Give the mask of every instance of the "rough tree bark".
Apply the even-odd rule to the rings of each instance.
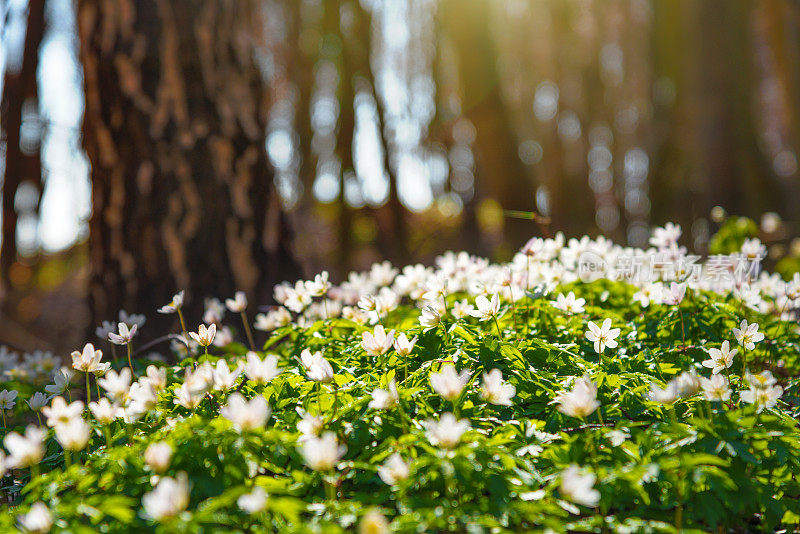
[[[83,127],[84,145],[91,164],[93,214],[90,224],[90,303],[95,321],[116,317],[118,309],[149,313],[170,300],[172,293],[186,289],[189,326],[198,321],[204,295],[226,296],[243,289],[257,303],[269,302],[273,284],[300,274],[290,254],[288,229],[273,184],[273,173],[266,158],[264,137],[268,102],[260,59],[263,18],[257,0],[79,0],[78,7],[81,60],[84,69],[86,105]]]

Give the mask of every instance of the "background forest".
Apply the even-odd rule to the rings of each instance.
[[[618,242],[645,247],[651,226],[671,220],[684,226],[685,245],[702,254],[725,212],[758,218],[770,211],[759,232],[775,256],[796,249],[800,203],[797,151],[800,146],[800,1],[777,0],[2,0],[0,142],[3,182],[0,343],[22,350],[73,348],[103,320],[116,318],[119,309],[150,313],[180,289],[187,289],[187,309],[201,310],[205,295],[228,296],[242,288],[258,303],[270,304],[273,284],[329,269],[335,280],[384,258],[398,263],[427,262],[446,249],[465,250],[504,261],[532,235],[607,235]]]

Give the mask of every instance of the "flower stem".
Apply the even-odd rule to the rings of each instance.
[[[253,335],[245,312],[241,311],[241,317],[243,322],[244,328],[251,350],[256,351]]]
[[[335,485],[330,481],[326,479],[324,482],[326,493],[327,498],[329,501],[333,501],[337,499]]]
[[[746,365],[747,361],[746,354],[746,350],[743,346],[742,349],[742,373],[741,375],[742,385],[743,387],[746,380]]]
[[[502,334],[500,329],[498,320],[496,314],[493,318],[497,329],[498,336],[501,340],[502,338]]]
[[[87,370],[86,375],[86,399],[87,407],[89,402],[91,402],[90,380],[89,376],[89,373]]]
[[[184,339],[187,343],[188,344],[188,336],[183,316],[182,312],[180,307],[176,308],[179,319],[181,325],[182,333]],[[187,347],[187,354],[188,352],[188,346]]]
[[[127,357],[128,363],[132,373],[134,371],[131,358],[132,350],[131,343],[130,341],[126,344],[127,352]]]
[[[65,449],[63,450],[64,454],[65,468],[68,469],[71,465],[72,464],[69,450]]]

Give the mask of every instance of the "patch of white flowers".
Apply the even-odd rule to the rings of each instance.
[[[197,331],[187,332],[183,318],[184,292],[179,292],[157,312],[178,315],[181,330],[170,337],[179,356],[195,357],[191,366],[132,365],[132,344],[146,322],[143,316],[120,312],[119,321],[105,321],[96,331],[97,337],[128,348],[129,367],[115,366],[91,342],[71,354],[71,367],[61,367],[59,359],[48,353],[17,354],[0,346],[0,373],[8,380],[32,383],[36,389],[19,404],[17,389],[0,390],[0,408],[4,419],[26,407],[35,423],[4,434],[0,470],[36,468],[45,456],[47,438],[54,437],[69,462],[69,454],[86,450],[95,435],[105,437],[101,446],[112,447],[109,428],[126,429],[132,438],[137,421],[147,426],[163,420],[160,432],[192,417],[220,417],[219,427],[239,437],[267,433],[279,415],[300,433],[286,443],[310,470],[329,476],[345,465],[356,412],[377,422],[394,421],[448,459],[489,430],[497,414],[544,400],[555,420],[579,419],[578,424],[603,427],[607,404],[636,387],[638,399],[674,410],[682,400],[711,403],[724,409],[738,403],[758,414],[776,407],[784,391],[770,371],[750,373],[747,355],[769,342],[757,323],[743,319],[721,332],[740,346],[732,349],[729,338],[688,348],[706,359],[679,373],[665,364],[688,351],[685,342],[664,350],[663,361],[654,361],[656,380],[646,384],[605,383],[600,378],[605,360],[623,356],[629,341],[645,334],[642,326],[603,310],[608,294],[597,301],[581,297],[579,262],[589,252],[610,267],[593,278],[617,278],[613,260],[625,255],[679,266],[687,251],[678,245],[682,228],[671,223],[654,231],[647,250],[622,249],[605,239],[532,238],[510,262],[500,265],[463,253],[447,253],[437,259],[435,268],[413,265],[398,269],[385,261],[362,273],[351,273],[343,283],[333,285],[327,272],[293,284],[286,282],[274,287],[276,305],[255,316],[254,329],[274,333],[275,348],[289,332],[311,332],[288,358],[277,349],[256,350],[247,314],[248,298],[242,291],[224,301],[208,299]],[[764,273],[744,284],[703,277],[687,278],[685,266],[665,270],[659,280],[631,280],[630,305],[639,310],[664,305],[675,315],[675,328],[685,328],[685,304],[708,291],[740,299],[743,312],[770,313],[782,319],[794,317],[800,307],[800,276],[787,283]],[[586,337],[557,345],[541,358],[571,358],[575,373],[561,377],[556,389],[534,399],[518,372],[537,374],[536,364],[514,350],[515,342],[532,337],[528,324],[542,301],[555,317]],[[176,449],[161,437],[143,448],[143,460],[153,484],[140,500],[144,517],[162,522],[187,510],[191,501],[190,473],[172,470]],[[574,463],[552,475],[562,499],[592,509],[601,503],[597,474]],[[374,472],[387,486],[401,486],[414,472],[416,461],[404,448],[409,441],[392,443]],[[17,519],[20,527],[32,532],[47,532],[55,521],[46,504],[38,502]],[[245,514],[260,514],[272,501],[263,487],[254,484],[235,501]],[[536,456],[555,435],[530,427],[521,454]],[[318,321],[345,321],[354,341],[324,336],[324,330],[310,328]],[[473,340],[481,329],[493,342],[479,355],[451,342],[454,336]],[[614,447],[624,446],[634,427],[609,429],[605,436]],[[453,410],[416,421],[406,412],[432,411],[430,402]],[[250,349],[232,350],[235,326],[243,326]],[[751,259],[764,254],[761,242],[749,240],[740,253]],[[356,398],[347,418],[338,419],[339,410],[350,409],[338,401],[342,391]],[[300,404],[288,406],[283,396],[289,389],[304,392]],[[405,300],[414,314],[401,323],[393,317]],[[361,528],[387,522],[381,513],[362,519]],[[84,400],[72,400],[73,382],[85,382]],[[243,323],[223,326],[227,310]],[[368,388],[355,376],[360,373],[376,378]],[[423,354],[426,361],[408,370],[408,361]],[[542,324],[537,327],[563,332],[564,325]],[[559,285],[571,285],[553,297],[549,294]],[[362,369],[354,369],[353,358],[361,358]],[[432,350],[431,336],[442,341]],[[505,366],[512,359],[523,367]]]

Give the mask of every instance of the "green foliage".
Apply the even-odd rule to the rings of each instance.
[[[800,432],[796,421],[798,380],[788,381],[784,397],[775,408],[762,411],[740,400],[742,354],[752,369],[768,368],[783,376],[797,375],[800,340],[795,325],[745,308],[731,298],[692,290],[679,306],[630,304],[634,288],[622,282],[601,281],[564,286],[586,300],[586,312],[570,316],[554,308],[547,298],[519,300],[495,322],[447,317],[440,326],[424,332],[418,325],[419,310],[403,303],[381,321],[420,339],[405,361],[391,350],[382,358],[369,357],[360,345],[364,326],[345,319],[320,320],[303,328],[293,323],[272,332],[265,352],[277,354],[284,372],[265,386],[241,379],[236,388],[247,398],[262,394],[273,409],[266,429],[239,432],[219,413],[229,394],[215,390],[193,412],[172,402],[183,375],[180,366],[170,368],[168,388],[160,394],[158,406],[135,424],[94,425],[89,448],[65,468],[59,446],[50,438],[42,476],[25,485],[14,513],[0,515],[0,531],[13,530],[16,515],[38,500],[50,505],[58,529],[78,532],[350,532],[369,509],[378,508],[398,532],[526,532],[535,531],[694,532],[739,529],[769,532],[800,521]],[[730,372],[734,395],[729,402],[709,402],[697,393],[668,406],[647,400],[651,383],[662,385],[688,369],[709,375],[699,363],[708,358],[707,350],[726,340],[742,318],[757,322],[767,338],[751,351],[742,350]],[[140,502],[159,477],[143,460],[145,447],[156,441],[168,442],[175,452],[165,476],[188,473],[192,496],[186,512],[157,523],[144,516]],[[319,474],[308,468],[298,450],[298,408],[323,417],[325,429],[335,432],[348,449],[335,471]],[[600,410],[583,421],[561,414],[553,400],[577,378],[587,373],[597,386]],[[594,509],[570,502],[560,489],[561,472],[572,463],[594,472],[602,499]],[[422,422],[454,409],[472,425],[455,448],[447,451],[431,444]],[[448,402],[432,390],[429,377],[446,359],[473,374],[460,400]],[[481,374],[495,368],[517,389],[512,406],[494,406],[480,397]],[[321,351],[335,371],[335,384],[321,385],[308,380],[296,359],[304,348]],[[618,347],[598,355],[585,336],[588,321],[608,318],[621,330]],[[376,471],[394,451],[411,463],[410,477],[394,486],[383,483]],[[382,412],[368,407],[371,392],[394,379],[402,401],[398,407]],[[237,499],[258,485],[268,493],[267,509],[251,516],[237,507]],[[244,351],[240,348],[210,356],[236,362]],[[181,366],[192,366],[206,356],[185,359]],[[466,295],[451,295],[449,308]]]
[[[749,218],[743,217],[732,216],[726,219],[718,231],[712,238],[709,243],[709,252],[712,254],[731,254],[739,251],[745,239],[757,237],[759,232],[757,223]]]

